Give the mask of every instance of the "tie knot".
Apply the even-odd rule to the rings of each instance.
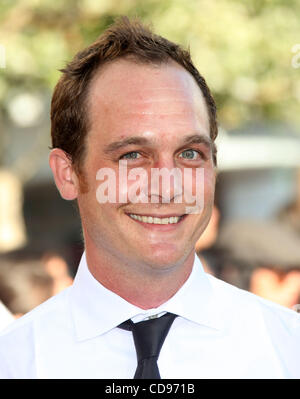
[[[158,358],[161,348],[172,324],[176,316],[175,314],[167,313],[160,317],[136,323],[131,322],[131,323],[126,322],[121,324],[119,327],[132,330],[137,356],[138,362],[148,358],[153,357]],[[128,326],[124,326],[125,323]]]

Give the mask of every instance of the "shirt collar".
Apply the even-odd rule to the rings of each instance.
[[[71,310],[74,321],[77,339],[82,340],[91,338],[104,333],[114,328],[127,319],[133,318],[135,322],[150,316],[164,312],[171,312],[188,320],[205,326],[219,330],[221,328],[219,312],[212,286],[207,275],[204,271],[200,261],[196,254],[195,257],[193,268],[189,277],[177,293],[166,302],[155,309],[144,310],[130,303],[105,287],[93,277],[88,268],[85,253],[83,253],[73,285],[70,291],[70,296]]]

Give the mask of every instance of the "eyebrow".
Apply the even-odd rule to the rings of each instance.
[[[106,153],[110,153],[116,151],[125,147],[129,145],[145,145],[149,144],[149,140],[146,138],[137,136],[133,136],[122,140],[113,142],[106,146],[105,145],[104,152]]]
[[[104,153],[108,154],[114,152],[123,148],[129,145],[153,145],[153,142],[148,139],[144,137],[136,136],[132,136],[122,140],[113,142],[104,147]],[[211,138],[204,135],[196,134],[185,136],[184,135],[181,145],[203,144],[209,149],[214,151],[215,145]]]
[[[197,144],[203,144],[209,149],[213,150],[215,146],[214,141],[209,137],[205,135],[196,134],[192,134],[194,135],[184,136],[182,144],[184,145]]]

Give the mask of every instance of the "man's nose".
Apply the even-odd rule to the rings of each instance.
[[[167,153],[163,153],[159,154],[153,163],[152,162],[153,168],[159,169],[166,168],[170,170],[174,169],[176,167],[176,163],[173,154]]]
[[[175,161],[173,157],[164,155],[160,157],[152,166],[149,172],[149,185],[148,190],[151,203],[169,203],[174,201],[179,202],[182,195],[182,173],[180,168],[176,167]]]

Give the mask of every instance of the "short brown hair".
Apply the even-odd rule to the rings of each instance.
[[[63,74],[57,84],[53,94],[51,106],[51,125],[52,147],[63,149],[71,159],[76,171],[79,172],[84,155],[85,143],[85,138],[89,128],[87,104],[87,97],[91,80],[100,67],[119,58],[128,58],[143,64],[161,64],[173,60],[186,69],[195,79],[202,92],[206,102],[210,121],[210,135],[213,140],[217,137],[218,131],[216,116],[216,104],[205,81],[193,64],[189,51],[183,49],[178,45],[152,32],[149,28],[144,26],[137,20],[130,20],[126,17],[122,17],[111,26],[93,43],[82,51],[76,54],[72,61],[62,70]],[[216,165],[216,148],[213,155]]]

